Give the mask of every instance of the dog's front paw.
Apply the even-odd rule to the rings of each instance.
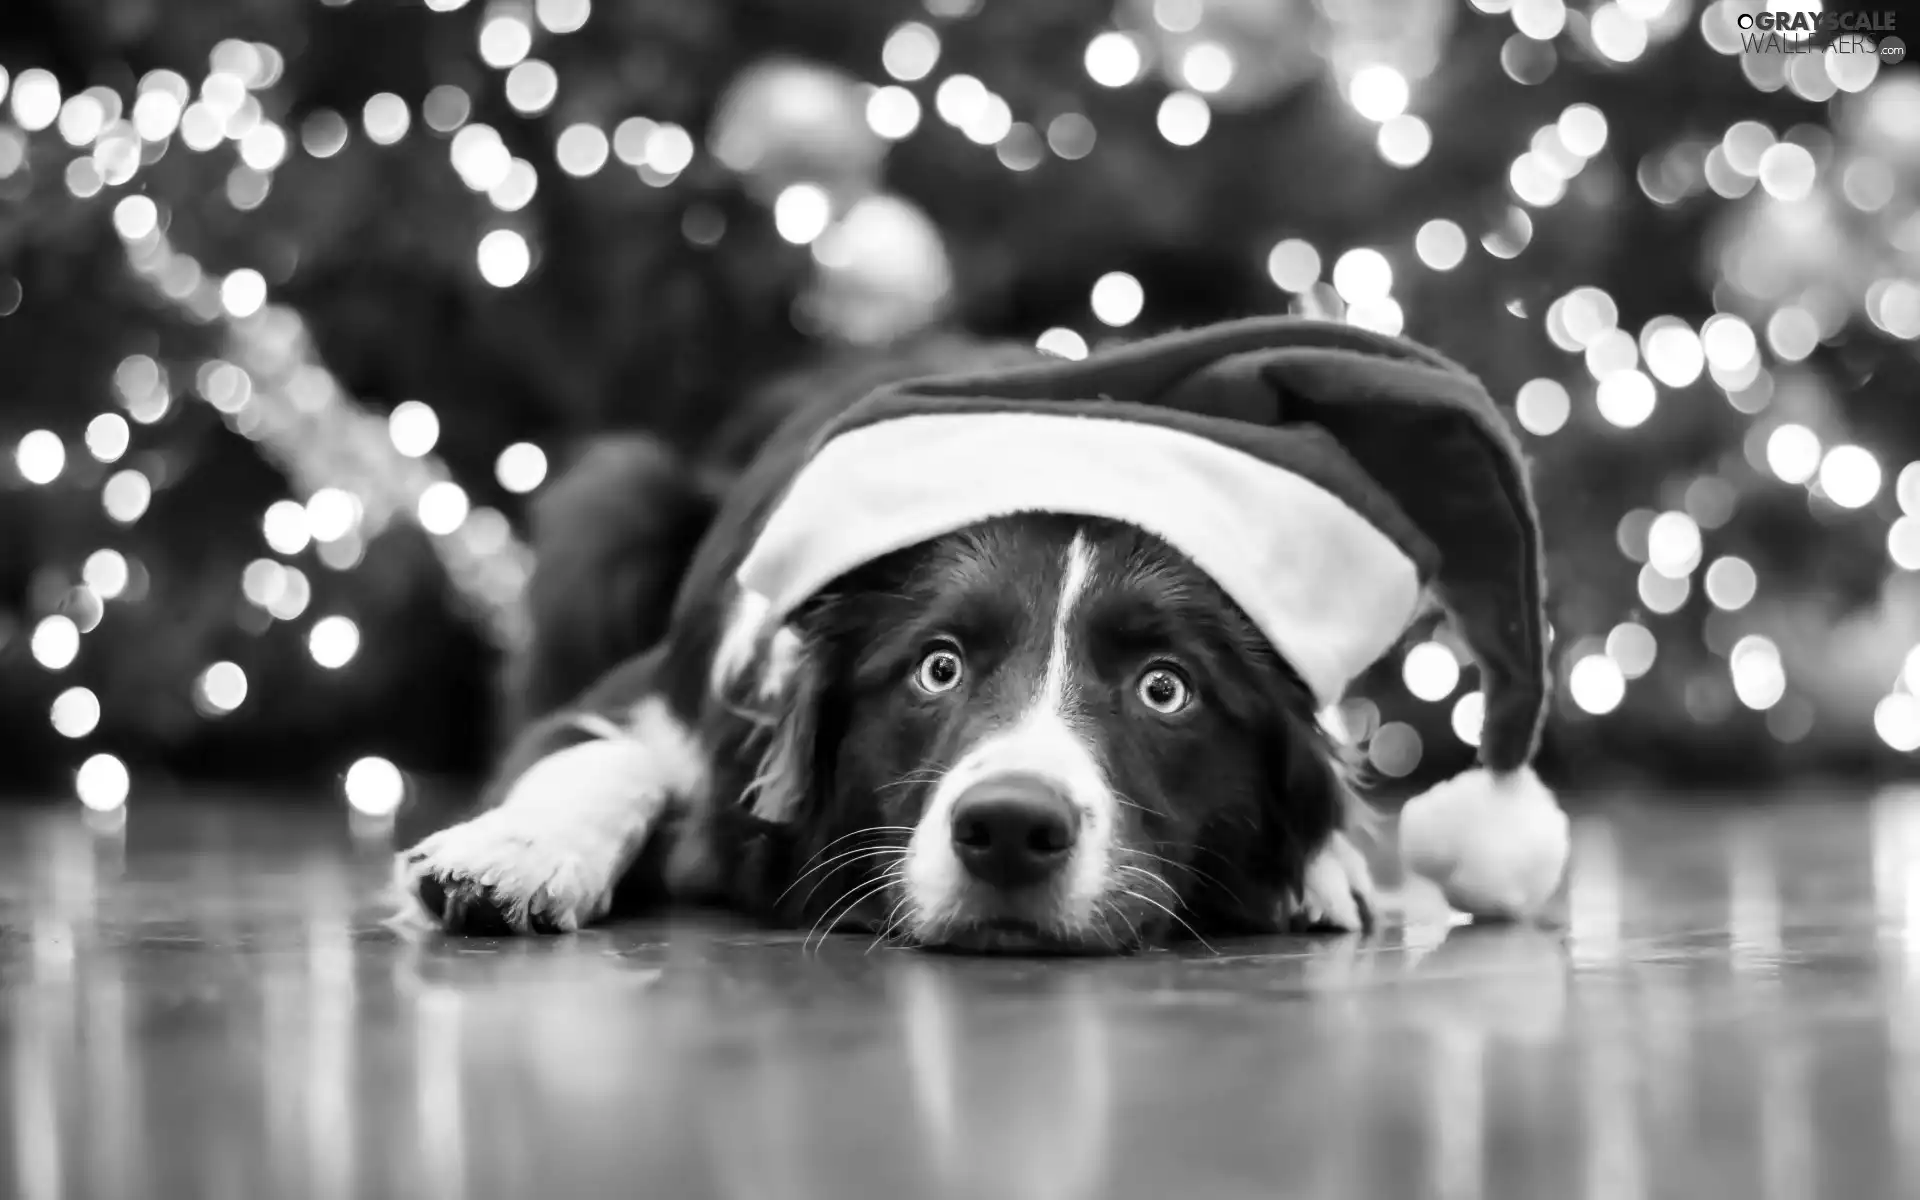
[[[1376,888],[1366,859],[1344,833],[1335,833],[1307,867],[1301,899],[1291,909],[1288,924],[1295,929],[1306,931],[1371,932],[1378,904]]]
[[[618,857],[589,838],[568,835],[497,809],[431,836],[396,857],[395,880],[403,907],[413,916],[456,934],[570,933],[606,914],[617,879]]]

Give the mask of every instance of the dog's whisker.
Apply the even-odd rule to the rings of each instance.
[[[911,834],[913,830],[912,826],[892,825],[871,825],[857,828],[831,839],[818,848],[808,862],[850,838],[875,836],[882,833],[893,832]]]
[[[1117,870],[1134,874],[1142,877],[1167,891],[1169,899],[1176,904],[1180,901],[1179,892],[1173,883],[1160,874],[1143,867],[1131,864],[1119,864]]]
[[[840,865],[843,869],[851,865],[853,861],[863,860],[867,858],[894,859],[894,864],[889,866],[889,870],[897,869],[897,864],[903,863],[908,853],[907,849],[901,846],[877,847],[863,853],[851,855]],[[801,912],[806,911],[812,898],[834,873],[828,872],[815,881],[802,898],[798,906]]]
[[[819,931],[824,923],[825,928],[821,935],[820,944],[823,948],[826,936],[830,935],[840,920],[866,899],[884,889],[901,877],[897,870],[885,873],[878,879],[856,884],[827,907],[827,911],[815,924],[803,941],[802,948],[804,952],[815,931]],[[834,906],[854,892],[853,899],[836,910]]]
[[[1157,908],[1166,913],[1169,917],[1187,930],[1199,944],[1211,954],[1218,955],[1219,951],[1204,939],[1193,925],[1168,906],[1151,897],[1123,887],[1121,891],[1125,894]]]
[[[905,854],[905,847],[893,845],[857,847],[844,851],[814,865],[797,875],[789,885],[773,900],[776,905],[809,877],[836,864],[843,864],[869,857],[876,857],[892,853]]]
[[[875,939],[869,945],[865,953],[870,954],[873,949],[884,942],[890,943],[897,923],[902,919],[910,898],[902,895],[888,912]]]
[[[1134,850],[1133,854],[1146,860],[1159,863],[1173,870],[1183,871],[1201,881],[1215,886],[1224,894],[1230,897],[1235,895],[1234,890],[1218,877],[1200,869],[1192,864],[1179,862],[1143,848]],[[1224,861],[1231,862],[1219,851],[1207,850]]]
[[[890,782],[875,787],[876,792],[888,790],[893,788],[918,784],[936,784],[944,775],[944,771],[929,769],[920,769],[908,773]]]

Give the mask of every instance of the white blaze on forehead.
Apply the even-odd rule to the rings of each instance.
[[[1068,699],[1071,674],[1071,648],[1069,644],[1069,627],[1071,618],[1084,592],[1093,559],[1093,551],[1086,541],[1084,533],[1076,532],[1066,552],[1060,588],[1055,610],[1048,659],[1035,709],[1050,710],[1064,715]]]
[[[969,881],[952,848],[950,827],[953,802],[976,782],[1001,774],[1029,774],[1048,780],[1063,791],[1080,815],[1080,832],[1064,875],[1055,913],[1042,915],[1077,930],[1093,919],[1094,903],[1106,889],[1108,851],[1112,841],[1116,800],[1094,748],[1073,717],[1075,695],[1071,622],[1084,596],[1094,562],[1093,548],[1078,532],[1065,552],[1046,661],[1031,704],[1012,724],[989,735],[964,752],[939,783],[912,836],[905,878],[923,924],[966,915],[957,905]]]

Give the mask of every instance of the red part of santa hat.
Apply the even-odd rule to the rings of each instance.
[[[1513,434],[1476,377],[1427,348],[1346,326],[1279,317],[1231,323],[1130,344],[1080,362],[1052,361],[898,384],[873,393],[824,430],[766,518],[737,573],[744,617],[769,630],[843,574],[881,556],[996,516],[1044,511],[1124,520],[1164,539],[1216,580],[1326,704],[1395,645],[1430,592],[1447,611],[1480,667],[1486,703],[1478,768],[1412,800],[1402,814],[1402,853],[1411,868],[1437,882],[1455,906],[1488,918],[1531,915],[1557,889],[1567,854],[1566,818],[1530,769],[1548,696],[1538,520]]]

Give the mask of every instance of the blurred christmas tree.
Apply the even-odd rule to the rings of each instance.
[[[1317,0],[702,0],[11,0],[0,27],[0,445],[0,710],[15,784],[44,786],[79,766],[83,797],[116,804],[134,774],[332,774],[365,755],[355,786],[369,805],[393,796],[393,769],[471,770],[488,752],[490,649],[511,641],[527,562],[514,530],[553,461],[595,430],[642,427],[696,448],[745,402],[779,406],[801,364],[959,329],[1077,356],[1105,336],[1289,308],[1419,337],[1463,360],[1516,406],[1548,519],[1562,700],[1549,751],[1584,778],[1623,768],[1696,778],[1769,777],[1791,769],[1901,770],[1920,746],[1920,366],[1920,70],[1882,61],[1870,36],[1836,28],[1750,50],[1760,0]],[[1453,771],[1472,752],[1479,702],[1444,629],[1383,667],[1341,716],[1388,777]]]

